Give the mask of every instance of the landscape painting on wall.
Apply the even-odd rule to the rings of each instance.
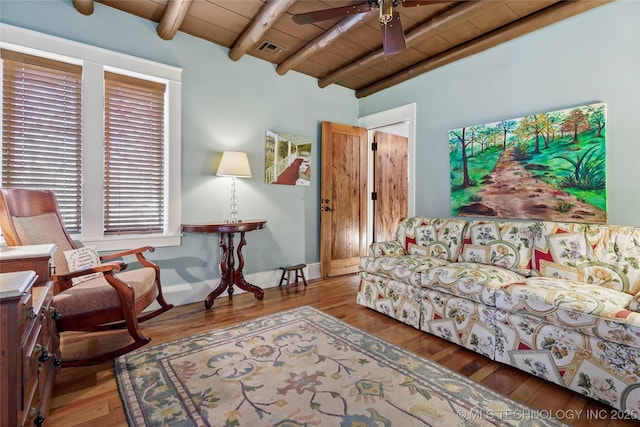
[[[606,103],[597,103],[569,109],[532,115],[485,124],[449,130],[451,197],[451,212],[453,216],[487,217],[511,219],[527,219],[574,222],[606,223]]]
[[[310,186],[311,168],[311,150],[312,146],[311,139],[307,137],[291,135],[276,132],[266,131],[266,138],[265,163],[265,182],[268,184],[276,184],[306,186]]]

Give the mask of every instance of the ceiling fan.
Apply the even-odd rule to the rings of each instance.
[[[404,7],[413,7],[417,6],[451,2],[454,0],[369,0],[352,5],[297,14],[292,15],[292,20],[298,24],[307,24],[330,19],[340,18],[361,13],[366,13],[373,9],[379,10],[379,18],[385,55],[393,54],[401,51],[406,48],[405,36],[397,7],[400,3]]]

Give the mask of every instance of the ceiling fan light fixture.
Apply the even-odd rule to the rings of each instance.
[[[380,13],[379,19],[381,23],[385,24],[389,22],[393,19],[393,12],[396,1],[394,0],[379,0],[378,5]]]

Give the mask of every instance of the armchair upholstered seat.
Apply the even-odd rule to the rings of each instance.
[[[63,348],[63,366],[74,366],[96,363],[113,358],[146,344],[151,340],[140,332],[139,323],[157,316],[173,307],[165,301],[162,292],[159,267],[144,257],[142,252],[153,252],[154,248],[145,247],[98,257],[90,248],[79,249],[65,229],[55,196],[52,191],[11,188],[1,188],[0,193],[0,223],[4,237],[8,245],[13,246],[53,243],[57,246],[53,258],[54,299],[52,306],[57,310],[56,323],[59,331],[84,331],[91,332],[123,328],[128,330],[133,342],[120,348],[84,358],[66,359]],[[95,255],[95,264],[70,271],[68,257],[80,250],[85,258]],[[128,266],[120,259],[133,254],[142,268],[124,271]],[[161,307],[153,311],[144,312],[155,300]]]
[[[58,325],[60,329],[72,329],[70,323],[75,323],[83,316],[96,316],[102,312],[107,313],[112,310],[121,310],[122,303],[117,293],[104,277],[98,277],[71,287],[63,292],[56,294],[53,304],[59,315]],[[149,266],[135,270],[122,272],[115,275],[117,279],[131,286],[135,295],[136,312],[140,312],[156,299],[158,293],[155,281],[155,270]]]

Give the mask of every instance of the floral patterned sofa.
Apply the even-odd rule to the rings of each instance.
[[[636,416],[640,410],[640,227],[544,222],[508,222],[412,217],[399,222],[395,241],[373,243],[360,263],[360,280],[357,302],[419,329],[573,390]]]

